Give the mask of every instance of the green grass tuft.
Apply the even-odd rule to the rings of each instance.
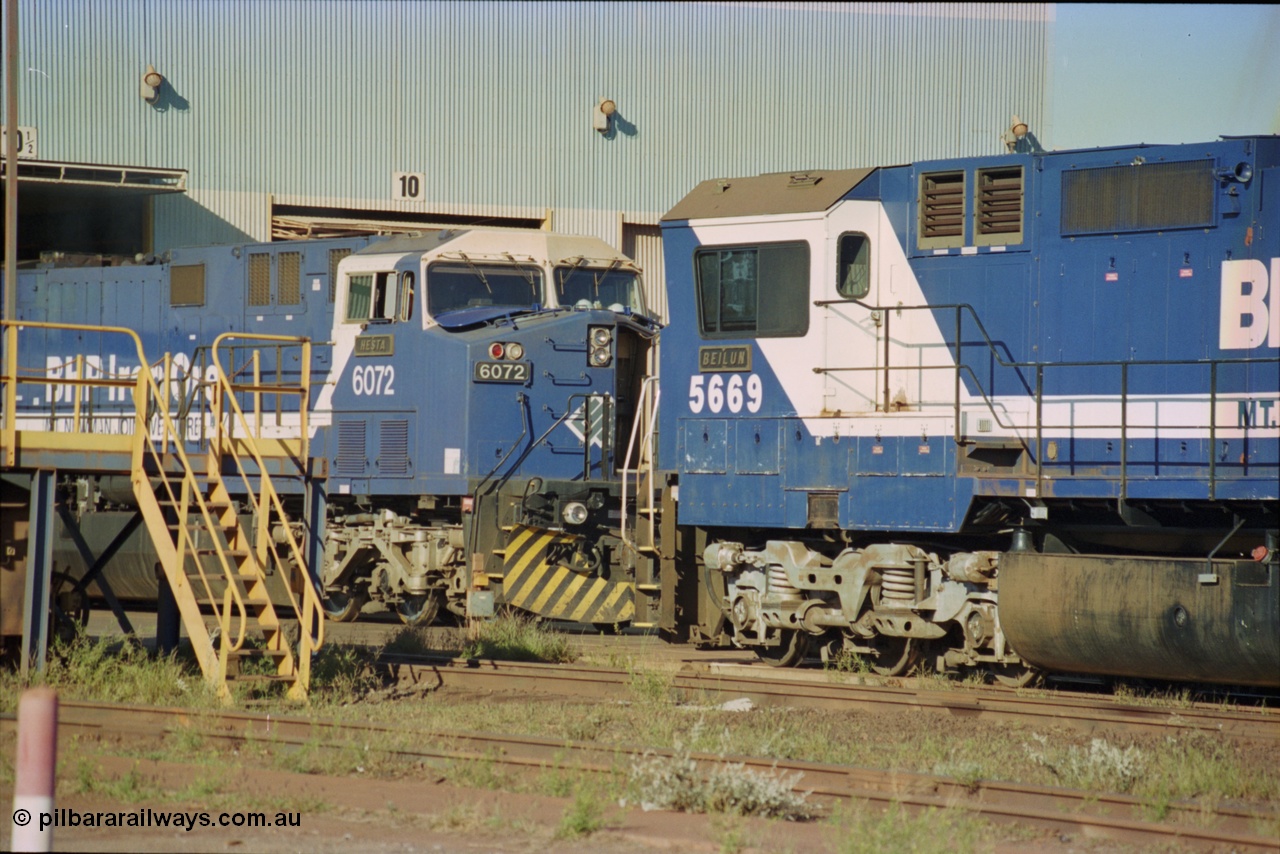
[[[557,663],[568,663],[576,660],[577,655],[567,637],[550,631],[531,619],[515,616],[504,616],[491,621],[478,624],[476,637],[468,642],[461,653],[464,658]]]

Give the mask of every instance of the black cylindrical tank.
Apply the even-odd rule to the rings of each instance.
[[[116,597],[125,602],[155,603],[159,589],[157,571],[159,559],[146,525],[139,525],[120,546],[102,573]],[[94,557],[103,554],[133,516],[135,511],[103,511],[83,514],[78,521],[79,532]],[[72,578],[79,580],[89,567],[60,518],[55,524],[55,538],[53,550],[54,571],[65,573]],[[269,571],[267,579],[268,590],[274,605],[283,606],[289,603],[287,588],[281,573]],[[99,589],[91,583],[87,591],[91,598],[99,595]],[[242,517],[242,523],[251,533],[254,529],[249,517]]]
[[[1052,671],[1274,687],[1280,686],[1280,564],[1259,562],[1065,555],[1025,552],[1003,554],[999,566],[999,611],[1001,625],[1012,648],[1027,661]]]

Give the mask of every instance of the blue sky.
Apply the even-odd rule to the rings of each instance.
[[[1280,134],[1280,5],[1146,5],[1058,4],[1056,17],[1049,114],[1051,126],[1037,134],[1047,148],[1061,149],[1135,143],[1179,143],[1211,140],[1220,135],[1268,133]]]

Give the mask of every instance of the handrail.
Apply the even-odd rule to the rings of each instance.
[[[816,367],[811,370],[817,374],[852,372],[884,372],[884,412],[890,411],[890,375],[892,371],[948,370],[956,372],[954,398],[949,407],[954,414],[953,439],[958,445],[965,442],[960,430],[962,372],[970,377],[978,395],[1001,428],[1021,433],[1025,428],[1005,423],[975,370],[963,359],[962,318],[965,311],[971,316],[989,355],[999,367],[1015,371],[1035,404],[1034,445],[1037,494],[1043,485],[1042,455],[1045,429],[1119,429],[1121,433],[1119,476],[1121,500],[1127,497],[1130,462],[1128,451],[1128,439],[1133,425],[1129,423],[1131,369],[1152,367],[1206,367],[1209,371],[1208,405],[1210,438],[1209,467],[1209,497],[1215,497],[1217,477],[1216,453],[1213,447],[1217,435],[1218,373],[1224,366],[1243,365],[1280,364],[1280,357],[1256,357],[1201,359],[1163,359],[1032,361],[1006,360],[972,305],[965,303],[905,306],[876,306],[855,299],[815,300],[815,306],[855,305],[872,312],[882,312],[885,319],[884,364],[876,366]],[[1110,368],[1120,370],[1120,424],[1044,424],[1045,369],[1073,369]],[[892,312],[955,310],[954,364],[921,365],[893,368],[890,357],[892,340],[888,323]],[[1029,389],[1023,371],[1034,371],[1034,386]],[[1030,450],[1027,437],[1018,435],[1025,449]],[[1148,429],[1159,430],[1159,424],[1151,424]],[[901,347],[911,347],[910,342],[899,342]],[[1194,425],[1177,425],[1182,428]]]
[[[628,476],[632,471],[629,467],[635,449],[636,455],[636,475],[638,488],[647,446],[649,464],[651,475],[654,455],[651,446],[657,416],[661,390],[657,376],[649,376],[642,381],[640,394],[621,471],[620,502],[620,529],[622,543],[636,552],[639,548],[628,535],[627,514],[628,494]],[[654,500],[652,475],[649,481],[648,511],[651,542],[654,534]],[[650,406],[646,429],[641,430],[641,422],[645,415],[646,401]],[[639,447],[636,441],[637,434],[641,434]]]
[[[173,544],[180,572],[189,560],[195,567],[210,604],[214,607],[222,634],[220,644],[225,652],[241,648],[247,629],[248,616],[244,601],[235,586],[228,583],[220,609],[194,540],[189,536],[185,522],[193,499],[209,530],[215,525],[184,448],[185,438],[173,421],[169,403],[172,386],[172,363],[167,355],[155,363],[148,362],[139,336],[134,330],[123,327],[25,320],[0,320],[1,325],[13,328],[9,346],[17,352],[17,332],[25,328],[50,329],[124,335],[132,342],[139,366],[135,377],[124,379],[106,377],[84,378],[82,360],[77,360],[77,377],[52,377],[46,370],[22,376],[15,358],[9,360],[3,379],[5,386],[5,414],[4,435],[6,465],[16,465],[16,387],[20,384],[56,385],[77,388],[132,388],[134,405],[131,455],[136,489],[151,489],[144,461],[153,459],[161,486],[178,519],[177,539]],[[173,453],[181,464],[182,476],[178,489],[165,473],[164,454]],[[93,430],[83,430],[79,413],[80,393],[73,394],[71,433],[93,435]],[[211,537],[215,554],[225,573],[230,576],[228,559],[217,537]],[[160,448],[151,437],[151,421],[157,421]],[[161,369],[165,391],[161,390],[154,373]],[[198,652],[203,665],[209,665],[202,652]]]
[[[231,380],[222,368],[219,347],[223,342],[231,339],[286,342],[302,347],[301,378],[298,388],[286,390],[282,387],[268,387],[273,394],[295,393],[299,395],[300,471],[305,471],[309,445],[307,413],[309,406],[311,356],[309,339],[276,335],[228,332],[217,336],[212,347],[212,356],[217,372],[220,393],[215,397],[215,419],[221,424],[221,400],[229,400],[233,414],[250,439],[244,444],[258,468],[259,487],[263,496],[261,503],[251,487],[246,489],[259,526],[257,540],[260,560],[264,560],[267,547],[278,565],[285,566],[268,529],[268,510],[274,510],[281,522],[294,567],[303,573],[303,600],[300,606],[291,584],[285,585],[301,627],[300,638],[304,638],[311,650],[322,647],[324,635],[324,619],[319,597],[311,578],[306,576],[306,563],[291,529],[279,495],[267,473],[265,462],[256,444],[249,421],[236,398]],[[252,481],[242,462],[240,455],[232,453],[232,457],[241,478],[248,488]],[[261,425],[259,420],[257,434],[259,439]],[[222,448],[210,448],[215,453]],[[234,444],[234,434],[229,437]]]
[[[134,389],[136,382],[135,378],[119,379],[105,377],[85,378],[81,376],[70,378],[48,376],[48,368],[43,368],[40,373],[21,374],[17,359],[18,345],[18,333],[24,328],[65,330],[123,334],[132,340],[140,366],[147,364],[140,338],[134,330],[120,327],[37,321],[0,319],[0,328],[12,329],[14,333],[5,335],[7,349],[12,351],[5,361],[5,369],[0,379],[4,386],[4,422],[1,428],[5,450],[4,464],[8,467],[16,466],[17,400],[17,386],[23,384],[69,386],[75,388],[109,388]],[[81,433],[77,407],[81,394],[74,394],[72,433]],[[82,363],[78,374],[84,372]]]

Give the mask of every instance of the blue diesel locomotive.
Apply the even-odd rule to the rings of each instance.
[[[1280,138],[1251,136],[1203,144],[1016,153],[869,169],[784,173],[702,182],[663,218],[671,322],[663,331],[657,470],[669,540],[662,545],[666,630],[678,639],[748,648],[773,664],[791,664],[811,653],[855,652],[882,674],[902,674],[922,658],[942,670],[981,669],[1008,683],[1025,682],[1037,669],[1280,686],[1280,524]]]
[[[449,230],[411,237],[357,238],[179,249],[157,263],[80,266],[81,259],[54,258],[18,276],[18,319],[128,327],[138,331],[146,354],[172,354],[165,367],[147,366],[179,391],[173,408],[186,422],[189,451],[199,451],[208,430],[197,405],[213,377],[208,354],[215,337],[228,331],[306,337],[312,340],[311,470],[324,503],[323,561],[314,569],[331,619],[353,620],[369,599],[380,601],[410,625],[424,625],[447,613],[482,616],[505,604],[548,617],[616,625],[636,619],[634,588],[618,558],[618,466],[658,328],[645,312],[638,267],[598,239],[531,231]],[[65,476],[66,504],[73,506],[78,534],[64,534],[54,547],[54,566],[74,579],[87,570],[77,536],[96,554],[113,550],[109,579],[120,599],[155,599],[157,558],[144,530],[113,544],[134,513],[129,478]],[[46,377],[136,377],[137,356],[85,331],[31,328],[22,333],[19,364]],[[116,388],[81,391],[52,384],[18,399],[19,428],[48,430],[75,415],[105,433],[132,431],[133,397]],[[252,372],[288,380],[299,375],[298,356],[256,347]],[[303,429],[297,406],[283,397],[266,433],[288,435]],[[290,507],[301,524],[303,493],[294,485]],[[249,370],[246,354],[232,372]]]
[[[751,649],[772,665],[852,651],[881,674],[902,674],[921,662],[945,671],[979,670],[1016,685],[1045,670],[1275,686],[1280,680],[1280,138],[1251,136],[1205,144],[1032,152],[864,169],[786,173],[703,182],[663,218],[670,315],[656,367],[658,325],[645,314],[635,265],[598,240],[534,232],[450,230],[423,236],[176,249],[163,263],[87,268],[54,261],[19,276],[19,318],[133,326],[150,352],[169,352],[188,401],[209,382],[208,345],[227,330],[310,337],[319,387],[309,417],[326,522],[317,574],[332,619],[352,619],[374,598],[417,626],[446,614],[484,616],[505,605],[557,620],[658,625],[669,640]],[[90,343],[81,332],[26,334],[21,362],[55,376],[73,369],[129,376],[128,354]],[[128,523],[130,486],[102,478],[66,484],[81,536],[101,548]],[[137,597],[154,596],[154,556],[142,539],[116,550],[114,579],[138,579]],[[69,413],[71,390],[52,387],[19,403],[20,419],[44,429]],[[108,391],[82,402],[93,422],[130,424],[129,405]],[[260,352],[254,372],[297,374],[296,357]],[[63,541],[56,562],[74,569],[83,554]],[[286,404],[273,429],[303,429]],[[205,424],[192,415],[188,438],[197,448]]]

